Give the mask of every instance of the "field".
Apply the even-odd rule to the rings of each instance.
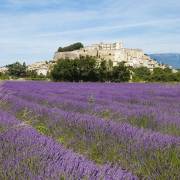
[[[176,180],[180,179],[180,85],[162,84],[135,84],[126,83],[122,84],[104,83],[63,83],[41,82],[32,82],[5,82],[0,84],[0,179],[4,180],[15,179],[21,180],[28,179],[68,180],[81,179],[103,180],[136,179],[156,179],[161,180],[172,179]]]

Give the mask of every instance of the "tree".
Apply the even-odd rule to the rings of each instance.
[[[137,67],[139,68],[135,68],[131,71],[133,71],[133,81],[148,81],[150,77],[151,73],[149,69],[146,67]]]
[[[107,81],[120,82],[129,81],[130,77],[130,72],[129,68],[124,65],[124,63],[119,63],[118,66],[113,67],[112,61],[102,61],[99,65],[99,60],[94,57],[86,56],[87,57],[82,56],[81,57],[74,60],[66,59],[62,59],[58,60],[57,64],[55,64],[51,72],[51,79],[55,81],[74,81],[78,82],[79,81],[83,81],[88,82],[88,81],[92,82],[101,81]]]
[[[122,63],[118,63],[118,65],[113,67],[112,80],[114,82],[125,82],[130,80],[130,71],[128,67],[126,67],[124,62],[120,62]]]
[[[9,79],[9,77],[7,73],[4,73],[0,72],[0,80],[5,80]]]
[[[38,78],[38,75],[36,71],[34,70],[27,70],[26,73],[26,77],[31,78]]]
[[[107,61],[106,60],[102,60],[100,63],[98,70],[99,75],[99,79],[101,82],[110,81],[112,77],[113,66],[113,62],[111,60]]]
[[[23,65],[22,65],[25,70],[26,70],[26,66],[27,67],[25,62],[23,62]]]
[[[107,62],[108,72],[107,70],[108,76],[108,80],[110,81],[112,77],[113,67],[113,62],[114,61],[110,60]]]
[[[175,81],[180,82],[180,70],[178,70],[175,74]]]
[[[58,81],[73,81],[73,64],[71,60],[67,59],[62,59],[58,60],[57,64],[55,64],[51,72],[51,76],[53,80]]]
[[[108,71],[107,66],[107,62],[104,60],[103,59],[100,63],[99,70],[98,68],[99,74],[99,79],[102,83],[103,82],[107,81],[107,74],[108,76],[107,71]]]
[[[166,81],[166,79],[164,71],[162,68],[154,68],[153,72],[151,76],[151,81],[158,81],[156,82],[161,81]]]
[[[84,47],[84,45],[82,43],[78,42],[79,43],[75,43],[71,45],[64,47],[65,48],[60,47],[58,48],[58,52],[62,52],[71,51],[78,50]]]
[[[7,64],[8,70],[8,74],[13,77],[20,78],[21,77],[25,77],[26,75],[26,68],[27,68],[25,63],[23,63],[23,66],[21,63],[17,62],[16,63],[8,65]]]
[[[80,73],[80,80],[87,81],[98,81],[98,62],[96,58],[95,57],[87,56],[86,57],[82,56],[76,60],[79,62],[78,67],[78,69]]]
[[[51,76],[53,80],[58,81],[75,81],[77,82],[82,80],[83,81],[97,81],[98,79],[97,66],[97,62],[95,58],[87,56],[85,57],[84,58],[83,56],[78,59],[73,60],[67,59],[60,59],[57,63],[53,68],[51,72]]]
[[[160,82],[171,82],[178,81],[178,73],[176,73],[172,72],[172,69],[168,68],[163,69],[161,68],[155,68],[153,71],[153,72],[150,78],[151,81]]]

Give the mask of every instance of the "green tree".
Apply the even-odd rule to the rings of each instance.
[[[137,67],[139,68],[135,68],[131,71],[133,71],[133,81],[148,81],[150,77],[151,73],[149,69],[146,67]]]
[[[71,45],[61,48],[63,47],[59,47],[58,49],[58,52],[62,52],[71,51],[78,50],[84,47],[84,45],[82,43],[78,42],[79,43],[75,43]]]
[[[101,82],[110,81],[112,77],[113,66],[113,62],[111,60],[107,61],[106,60],[102,60],[100,63],[98,70],[99,75],[99,79]]]
[[[175,81],[180,82],[180,70],[178,70],[175,74]]]
[[[107,62],[108,72],[107,70],[108,76],[108,77],[109,82],[112,78],[113,66],[113,62],[114,61],[110,60]]]
[[[95,58],[87,56],[85,57],[83,57],[83,56],[78,59],[73,60],[67,59],[59,59],[56,65],[55,64],[51,72],[51,78],[56,81],[77,81],[77,82],[82,80],[83,81],[96,81],[98,80],[97,67],[97,61]]]
[[[99,60],[94,57],[89,56],[83,57],[85,56],[81,56],[80,58],[74,60],[66,59],[60,59],[54,66],[51,72],[51,79],[55,81],[83,81],[87,82],[88,81],[95,82],[100,80],[101,81],[107,81],[120,82],[129,81],[130,77],[130,72],[129,68],[124,65],[124,63],[120,63],[116,66],[113,67],[113,65],[112,61],[102,61],[99,65]]]
[[[154,68],[153,72],[151,76],[151,81],[165,81],[166,79],[163,69],[159,68]]]
[[[160,82],[165,82],[176,81],[176,74],[172,72],[173,71],[169,68],[161,69],[163,68],[154,68],[153,72],[150,78],[151,81]]]
[[[108,71],[107,68],[107,62],[104,60],[103,59],[100,63],[99,70],[98,68],[99,74],[99,79],[102,83],[103,82],[107,81],[107,74],[108,76],[107,71]]]
[[[80,62],[79,63],[78,69],[80,73],[80,80],[87,81],[98,81],[98,62],[96,58],[95,57],[87,56],[86,57],[82,56],[81,56],[79,60],[76,60]]]
[[[37,72],[34,70],[27,70],[26,73],[26,77],[31,78],[37,78],[38,76]]]
[[[66,59],[61,59],[59,60],[58,60],[57,64],[55,64],[51,72],[51,78],[56,81],[73,81],[73,64],[72,60]]]
[[[8,70],[9,77],[10,76],[15,77],[17,78],[24,77],[26,76],[26,68],[27,68],[25,63],[22,64],[18,62],[16,62],[16,63],[8,65],[7,64]]]
[[[126,67],[124,62],[120,62],[122,63],[118,63],[118,65],[113,67],[112,80],[114,82],[126,82],[130,80],[130,71],[128,67]]]
[[[0,80],[8,80],[9,78],[8,74],[6,73],[4,73],[0,72]]]

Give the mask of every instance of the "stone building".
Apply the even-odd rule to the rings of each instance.
[[[37,72],[38,75],[42,75],[46,76],[49,71],[50,66],[49,62],[45,61],[41,61],[43,62],[38,62],[30,65],[28,66],[28,70],[32,70]]]
[[[0,73],[5,73],[9,70],[8,69],[7,67],[0,67]]]
[[[73,59],[78,58],[81,56],[91,56],[96,57],[100,60],[103,59],[107,60],[111,60],[113,63],[113,65],[117,65],[118,62],[125,62],[126,65],[134,67],[138,67],[143,66],[147,67],[152,70],[156,67],[162,67],[163,69],[163,66],[161,65],[156,61],[152,59],[148,56],[144,54],[144,52],[140,49],[134,49],[124,48],[122,42],[117,42],[115,43],[104,43],[94,44],[90,46],[87,46],[79,50],[72,51],[66,52],[56,52],[54,56],[54,61],[56,61],[59,59],[66,59],[64,58]]]

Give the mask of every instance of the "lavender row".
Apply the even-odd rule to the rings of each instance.
[[[101,179],[99,178],[108,179],[135,179],[137,178],[130,173],[117,167],[112,167],[108,165],[100,166],[96,165],[82,156],[74,153],[71,151],[66,149],[61,145],[50,138],[44,136],[37,133],[34,129],[27,125],[22,123],[10,115],[1,111],[0,112],[0,126],[10,127],[6,131],[0,134],[0,172],[0,178],[7,178],[11,179],[16,178],[21,179],[25,178],[26,179],[30,178],[31,179],[59,179],[62,177],[72,179],[80,179],[84,178],[93,179]]]
[[[122,117],[123,118],[128,122],[129,117],[130,118],[136,118],[137,120],[143,117],[144,117],[148,118],[148,122],[153,120],[158,126],[165,126],[172,125],[176,126],[180,128],[180,117],[178,112],[175,114],[170,114],[164,109],[165,110],[158,109],[162,107],[162,106],[157,107],[157,105],[156,104],[156,108],[152,107],[148,107],[139,105],[132,105],[113,102],[115,103],[110,103],[107,105],[103,105],[92,102],[89,102],[90,100],[86,102],[81,102],[74,100],[68,100],[64,97],[59,97],[59,98],[46,95],[32,93],[30,94],[26,93],[22,93],[20,94],[16,94],[16,96],[29,100],[34,101],[42,105],[48,105],[48,107],[57,107],[61,109],[63,109],[67,111],[72,111],[97,115],[103,115],[103,113],[109,113],[108,116],[113,116],[113,120],[120,121]]]
[[[169,135],[165,135],[157,132],[153,132],[150,130],[140,129],[132,126],[127,123],[122,123],[122,124],[114,122],[110,120],[108,121],[104,121],[103,119],[88,115],[84,114],[76,113],[72,112],[68,112],[55,108],[50,109],[52,108],[43,107],[40,105],[32,102],[28,102],[19,98],[17,98],[14,96],[9,96],[6,100],[12,104],[13,111],[16,113],[26,108],[34,113],[43,117],[50,117],[49,124],[54,124],[58,122],[59,121],[63,120],[67,123],[73,126],[77,125],[84,128],[93,133],[96,133],[96,131],[102,131],[103,133],[111,135],[118,138],[120,140],[124,141],[124,139],[127,139],[134,143],[136,147],[145,149],[148,148],[157,148],[168,147],[172,145],[179,145],[180,143],[180,137],[174,137]]]
[[[89,100],[94,100],[93,104],[91,107],[91,111],[95,114],[106,110],[116,114],[118,113],[122,115],[126,118],[133,117],[140,118],[145,116],[146,117],[153,120],[158,124],[163,125],[170,124],[174,125],[179,126],[180,122],[180,111],[179,113],[180,105],[179,100],[178,86],[170,89],[174,91],[174,97],[170,96],[170,93],[168,94],[169,88],[163,88],[159,85],[160,90],[156,92],[151,92],[153,87],[149,87],[149,91],[146,86],[143,88],[147,89],[143,95],[139,96],[137,91],[134,90],[135,94],[131,92],[126,89],[127,93],[122,90],[120,92],[116,92],[115,95],[106,90],[99,91],[101,86],[97,88],[98,90],[93,89],[86,92],[86,94],[82,91],[87,89],[82,86],[79,90],[81,92],[81,95],[73,93],[73,95],[71,95],[74,89],[70,90],[66,87],[61,86],[61,90],[58,95],[54,92],[52,92],[54,89],[50,91],[49,86],[45,86],[46,84],[39,85],[33,83],[34,87],[34,92],[29,86],[29,89],[25,88],[22,86],[18,87],[11,85],[7,85],[7,89],[15,88],[14,89],[15,92],[17,87],[16,95],[20,95],[28,98],[28,96],[34,97],[37,101],[39,100],[47,102],[54,105],[58,104],[62,105],[63,104],[72,110],[74,109],[83,112],[83,111],[88,112],[89,110]],[[38,90],[39,88],[45,89],[43,93],[39,93]],[[169,97],[164,97],[162,94],[169,95]],[[162,91],[160,96],[157,92]],[[94,97],[92,94],[93,91]],[[163,100],[166,99],[166,102]]]

